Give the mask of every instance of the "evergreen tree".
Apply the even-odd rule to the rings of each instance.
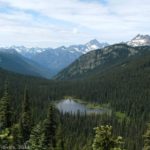
[[[29,140],[29,144],[30,150],[44,150],[44,146],[42,145],[43,139],[43,135],[42,124],[40,123],[36,125],[31,132],[30,139]]]
[[[13,136],[11,134],[10,130],[7,128],[6,128],[0,132],[0,148],[3,149],[9,149],[13,147],[12,142],[13,144]]]
[[[11,134],[13,138],[13,146],[17,149],[19,149],[19,145],[21,145],[21,135],[20,131],[19,124],[14,124],[11,129]]]
[[[0,130],[2,130],[6,128],[9,128],[11,125],[11,112],[10,101],[10,97],[8,93],[8,84],[9,83],[5,82],[5,88],[3,96],[0,100]]]
[[[56,146],[55,150],[65,150],[63,137],[62,130],[62,128],[60,124],[57,130],[56,139],[57,143],[56,141]]]
[[[22,106],[22,112],[20,122],[20,127],[22,139],[24,141],[22,141],[23,143],[27,141],[27,139],[28,141],[30,136],[32,125],[31,113],[29,99],[27,88],[25,88],[24,93],[24,98]]]
[[[144,140],[144,146],[143,150],[150,150],[150,124],[148,124],[148,126],[147,130],[143,136]]]
[[[114,138],[112,134],[112,126],[109,126],[108,125],[104,126],[96,127],[95,130],[96,133],[92,147],[93,147],[93,150],[121,150],[121,146],[123,142],[122,141],[122,137],[118,136],[117,138]]]
[[[50,105],[49,108],[48,112],[47,117],[44,123],[44,139],[43,144],[46,148],[48,150],[54,150],[54,149],[56,146],[56,137],[57,123],[56,110],[54,106],[52,105]]]

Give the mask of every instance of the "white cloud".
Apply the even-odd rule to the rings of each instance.
[[[0,5],[3,7],[8,7],[13,8],[11,13],[0,13],[0,24],[2,28],[0,30],[0,41],[4,43],[9,43],[11,44],[16,41],[21,44],[28,43],[28,45],[38,46],[42,45],[49,46],[55,46],[60,45],[64,43],[70,44],[84,42],[93,38],[97,37],[99,40],[111,42],[119,42],[123,40],[127,40],[131,38],[137,33],[146,34],[150,34],[149,25],[150,27],[150,22],[149,18],[150,12],[150,1],[148,0],[108,0],[107,4],[99,3],[91,0],[91,2],[87,1],[71,0],[28,0],[0,0]],[[36,18],[31,12],[39,13],[41,16],[40,18]],[[46,20],[49,19],[49,21]]]
[[[78,33],[78,29],[77,28],[73,28],[73,32],[72,30],[73,34],[77,34]]]

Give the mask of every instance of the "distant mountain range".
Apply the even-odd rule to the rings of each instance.
[[[150,44],[150,36],[148,35],[141,35],[139,34],[134,38],[130,41],[127,42],[123,44],[114,45],[110,45],[110,47],[108,43],[101,43],[95,39],[92,40],[85,44],[73,45],[67,47],[63,46],[56,48],[41,48],[37,47],[33,48],[27,48],[23,46],[14,46],[2,48],[0,48],[0,66],[4,69],[10,70],[15,72],[37,76],[41,76],[45,78],[50,78],[54,76],[58,77],[59,78],[62,73],[66,73],[66,69],[64,68],[70,68],[70,63],[71,65],[72,66],[77,65],[77,61],[81,64],[83,60],[82,58],[84,58],[85,63],[80,66],[80,69],[75,67],[71,68],[71,74],[75,74],[73,76],[77,74],[81,74],[84,72],[88,72],[89,66],[91,64],[90,68],[95,68],[96,65],[101,63],[105,66],[108,62],[113,65],[113,61],[117,60],[121,60],[127,57],[128,56],[134,55],[138,53],[137,49],[133,47],[144,46],[149,46]],[[94,57],[97,57],[97,59],[90,59]],[[118,48],[114,51],[114,47]],[[94,51],[98,49],[100,49],[98,51]],[[70,72],[67,76],[69,75],[70,77]],[[87,64],[88,62],[89,64],[88,66]],[[65,69],[65,71],[61,70]],[[94,61],[92,62],[89,61]],[[103,67],[106,68],[108,67]],[[76,70],[75,72],[73,71]],[[57,76],[55,75],[58,74]]]
[[[5,48],[1,48],[1,51],[6,52],[13,50],[19,55],[23,57],[28,63],[29,61],[29,60],[35,63],[36,65],[40,70],[44,68],[44,69],[46,72],[47,73],[37,71],[37,69],[36,68],[36,72],[38,72],[38,76],[40,74],[45,77],[47,78],[51,78],[54,75],[58,73],[58,72],[66,67],[79,57],[84,54],[90,51],[95,49],[102,48],[109,45],[106,43],[100,43],[95,39],[94,39],[84,45],[73,45],[68,47],[62,46],[54,49],[52,48],[27,48],[23,46],[13,46]],[[2,65],[2,63],[0,63],[0,66],[9,70],[9,67],[12,71],[15,66],[13,68],[12,66],[10,67],[4,65],[4,60]],[[21,74],[21,72],[23,73],[26,71],[19,71]],[[16,72],[16,71],[18,72],[15,67],[14,71]],[[17,61],[18,57],[17,56],[15,61]],[[29,66],[26,68],[30,68]],[[32,70],[34,70],[32,66]],[[35,75],[35,73],[32,74]],[[0,56],[1,58],[1,54]]]
[[[28,57],[32,57],[34,55],[45,52],[46,51],[58,51],[62,50],[63,51],[67,51],[72,53],[79,52],[83,54],[84,54],[92,50],[99,49],[99,48],[103,48],[109,45],[108,43],[100,43],[98,40],[94,39],[85,44],[73,45],[67,47],[63,46],[56,48],[41,48],[37,47],[29,48],[22,46],[15,46],[7,47],[8,49],[10,48],[14,49],[19,53],[20,53],[25,56]]]

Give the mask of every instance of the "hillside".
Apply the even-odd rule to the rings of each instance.
[[[11,49],[2,49],[1,47],[0,52],[0,67],[5,69],[11,71],[22,74],[36,76],[47,77],[47,78],[51,76],[50,72],[49,70],[44,68],[35,62],[24,57],[17,52],[15,51],[17,50]]]
[[[74,62],[68,67],[63,70],[55,76],[55,79],[64,80],[71,79],[84,78],[92,75],[93,74],[101,73],[111,69],[113,67],[122,63],[128,59],[132,58],[136,56],[139,56],[148,51],[150,51],[150,47],[149,46],[141,47],[131,47],[125,44],[117,44],[115,45],[109,46],[105,48],[93,51],[81,56],[81,57]]]

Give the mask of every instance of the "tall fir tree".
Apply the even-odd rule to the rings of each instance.
[[[31,132],[30,139],[29,140],[29,144],[30,150],[45,150],[45,149],[42,143],[43,141],[43,128],[42,123],[38,123],[33,129]]]
[[[22,105],[22,111],[20,121],[20,130],[22,138],[22,141],[23,143],[29,140],[30,135],[32,127],[32,122],[31,113],[29,100],[28,91],[26,87],[25,88],[24,93],[24,97]]]
[[[14,124],[11,128],[11,134],[13,138],[13,140],[12,145],[16,148],[14,149],[19,149],[19,145],[21,145],[21,135],[20,131],[19,124]]]
[[[57,119],[56,110],[54,106],[52,105],[50,105],[48,111],[47,117],[44,123],[44,138],[43,142],[44,148],[45,146],[47,150],[54,150],[56,146],[56,137],[57,123]]]
[[[10,102],[11,99],[9,94],[8,93],[8,83],[7,80],[5,83],[5,87],[3,96],[0,100],[0,130],[2,130],[6,128],[9,128],[11,126],[12,120],[12,114],[10,104],[11,100]]]
[[[61,124],[60,124],[57,130],[56,137],[56,146],[55,150],[65,150],[65,147],[64,142],[62,129]]]

